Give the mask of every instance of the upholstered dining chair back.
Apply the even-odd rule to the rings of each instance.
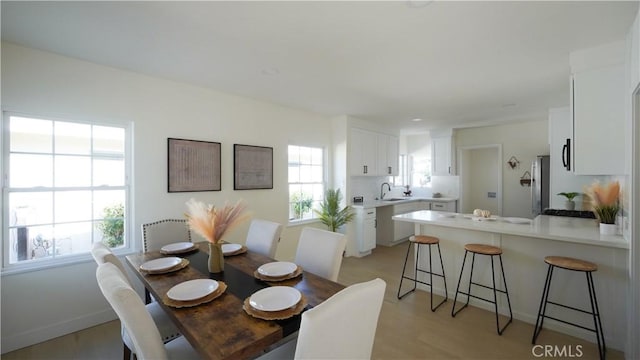
[[[131,287],[116,266],[110,263],[106,263],[98,266],[96,273],[96,277],[100,288],[103,294],[116,313],[123,325],[127,328],[133,344],[137,358],[142,359],[167,359],[168,357],[161,336],[150,315],[146,310],[145,306],[139,296]]]
[[[163,342],[167,342],[179,337],[181,335],[179,331],[158,302],[154,301],[145,305],[145,308],[152,318],[159,332]],[[131,281],[127,274],[123,264],[119,259],[107,246],[100,242],[94,243],[91,253],[94,259],[98,265],[109,263],[114,265],[121,273],[122,278],[126,281],[128,285],[132,287]],[[133,351],[133,343],[128,331],[122,322],[121,325],[121,333],[124,349],[123,360],[129,360],[131,356],[131,351]]]
[[[337,281],[346,244],[346,239],[343,234],[309,227],[304,227],[300,236],[295,259],[295,263],[302,267],[306,271],[316,274],[332,281]]]
[[[128,276],[125,268],[123,263],[118,258],[104,243],[100,242],[95,242],[91,252],[94,259],[98,265],[106,263],[111,263],[119,269],[130,286],[133,286]]]
[[[295,353],[295,359],[370,359],[386,285],[384,281],[378,278],[367,282],[360,283],[347,287],[316,307],[303,313]]]
[[[246,240],[246,245],[249,250],[256,252],[274,259],[275,256],[282,229],[282,225],[278,223],[260,219],[253,219],[250,224]]]
[[[191,233],[186,220],[182,219],[165,219],[142,225],[143,247],[144,252],[155,251],[160,250],[165,245],[178,242],[192,242]]]

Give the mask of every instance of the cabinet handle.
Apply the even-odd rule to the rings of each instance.
[[[448,170],[448,174],[451,174],[451,168],[449,165]]]
[[[364,165],[363,168],[363,173],[366,174],[367,174],[368,171],[367,166],[368,165]]]
[[[389,175],[392,174],[392,168],[390,167],[388,167],[388,173]]]
[[[377,228],[377,219],[375,219],[374,222],[374,228]]]

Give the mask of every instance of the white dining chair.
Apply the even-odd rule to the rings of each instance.
[[[295,263],[303,268],[304,270],[333,281],[337,281],[346,244],[346,239],[344,234],[332,232],[315,228],[305,227],[301,233],[295,257]]]
[[[144,306],[152,318],[159,332],[162,342],[168,342],[182,335],[165,312],[157,302],[152,302]],[[92,249],[92,255],[98,265],[109,263],[113,264],[121,272],[122,276],[131,287],[131,282],[127,274],[123,264],[107,246],[100,242],[96,242]],[[134,349],[132,340],[128,332],[123,323],[121,323],[121,334],[124,348],[123,353],[123,359],[129,360]]]
[[[250,224],[246,240],[246,247],[250,250],[275,259],[275,256],[282,229],[282,225],[278,223],[260,219],[253,219]]]
[[[135,352],[136,358],[141,360],[148,359],[160,360],[167,359],[197,359],[201,358],[183,336],[164,344],[157,328],[151,316],[146,310],[143,302],[127,281],[117,266],[111,263],[105,263],[98,266],[96,276],[101,291],[116,313],[120,320],[128,330]]]
[[[283,359],[370,359],[377,327],[378,320],[385,292],[386,283],[378,278],[367,282],[355,284],[344,289],[317,306],[303,313],[297,341],[291,341],[261,356],[259,360]]]
[[[149,223],[142,224],[143,252],[158,251],[165,245],[178,242],[191,242],[191,232],[185,219],[165,219]]]

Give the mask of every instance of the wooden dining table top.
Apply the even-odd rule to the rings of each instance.
[[[243,309],[243,301],[258,290],[271,286],[290,286],[299,290],[306,299],[308,305],[305,310],[316,306],[344,288],[342,285],[305,271],[302,275],[292,279],[276,282],[265,282],[254,277],[254,271],[262,265],[276,260],[250,251],[241,254],[225,257],[224,272],[215,274],[208,273],[208,242],[196,243],[197,250],[188,253],[168,256],[178,256],[189,260],[189,266],[177,271],[165,274],[149,274],[140,270],[140,265],[148,261],[166,256],[157,251],[126,256],[127,262],[147,289],[159,303],[193,347],[206,359],[245,359],[259,356],[262,352],[299,328],[301,314],[288,319],[269,321],[250,316]],[[192,307],[176,308],[168,306],[161,301],[169,289],[184,281],[207,278],[223,281],[227,286],[227,290],[219,297],[210,302]]]

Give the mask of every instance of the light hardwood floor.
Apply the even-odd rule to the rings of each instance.
[[[535,359],[530,342],[534,326],[516,320],[507,328],[502,336],[496,335],[494,314],[475,307],[468,307],[454,318],[450,315],[452,303],[451,299],[434,313],[429,309],[429,293],[418,291],[399,300],[395,297],[406,250],[406,243],[393,247],[377,247],[371,256],[360,258],[344,258],[338,282],[348,285],[380,277],[388,283],[380,317],[373,352],[373,359]],[[2,360],[49,359],[122,359],[119,321],[114,321],[2,355]],[[582,359],[597,359],[597,346],[593,343],[545,329],[538,338],[538,344],[572,348],[573,359],[577,357],[577,346],[581,345]],[[622,352],[608,349],[607,359],[624,359]],[[435,297],[434,302],[442,298]]]

